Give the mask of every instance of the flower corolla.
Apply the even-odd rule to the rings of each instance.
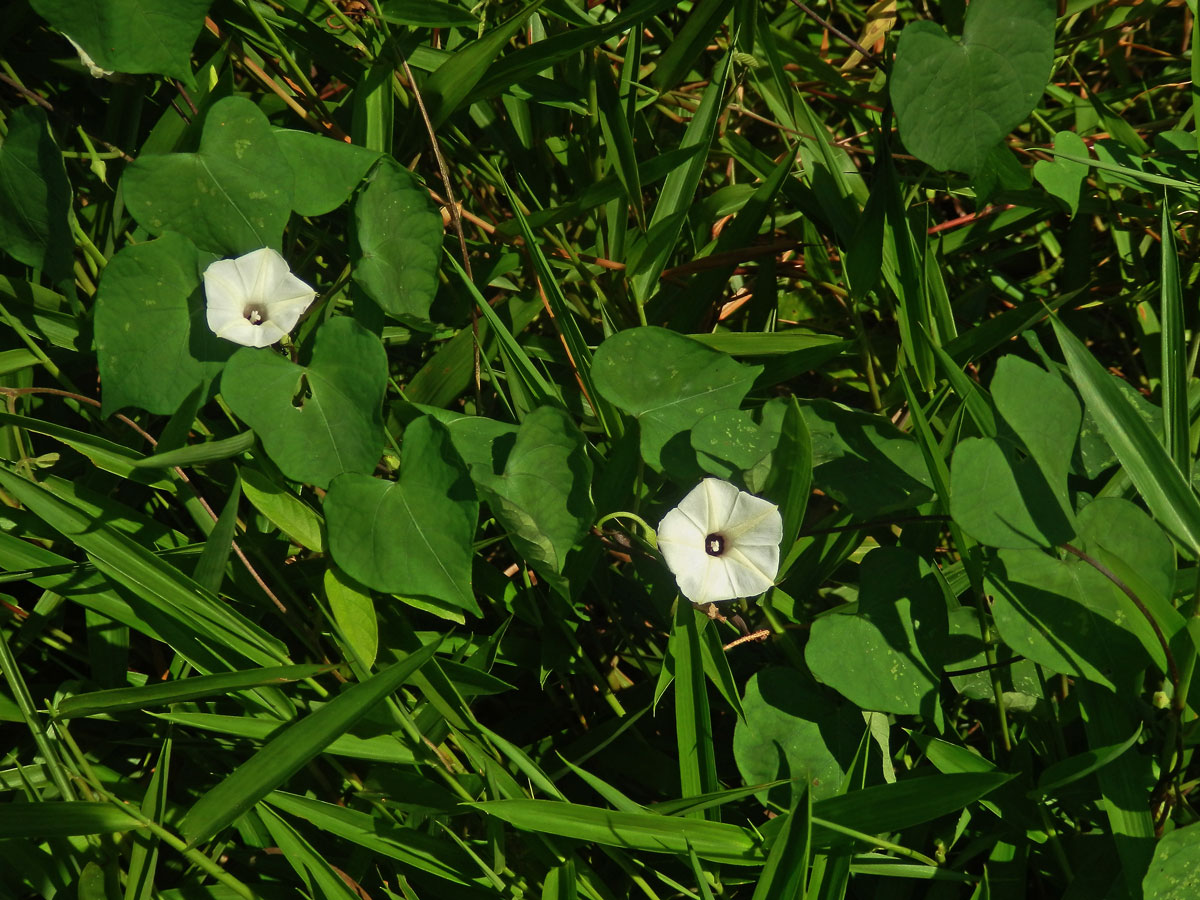
[[[657,529],[658,546],[667,565],[675,576],[680,592],[692,602],[699,605],[761,594],[773,585],[779,565],[782,519],[777,506],[717,478],[706,478],[663,518]]]
[[[217,336],[249,347],[264,347],[276,342],[293,329],[316,295],[310,286],[292,274],[284,258],[272,248],[262,248],[236,258],[219,260],[208,266],[203,275],[207,312],[207,324]]]

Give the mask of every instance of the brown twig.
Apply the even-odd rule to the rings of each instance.
[[[723,650],[727,651],[749,642],[759,642],[767,640],[770,636],[772,632],[768,629],[763,629],[744,635],[722,646]]]
[[[462,223],[462,212],[455,198],[449,168],[441,151],[435,128],[429,115],[406,58],[401,57],[401,63],[409,83],[408,87],[416,101],[428,134],[432,151],[436,161],[446,194],[452,226],[458,239],[463,270],[473,282],[473,273]],[[473,341],[473,367],[477,409],[482,409],[481,365],[478,317],[478,310],[472,305],[471,318]]]
[[[839,39],[853,50],[857,52],[877,67],[886,69],[883,60],[862,45],[857,41],[838,29],[829,22],[818,15],[805,4],[799,0],[790,0],[793,4],[830,33]]]

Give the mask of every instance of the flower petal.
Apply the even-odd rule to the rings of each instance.
[[[706,555],[701,551],[702,559],[697,558],[694,564],[685,569],[674,570],[680,593],[694,604],[703,604],[735,599],[738,595],[730,579],[729,570],[724,559]]]
[[[278,327],[282,335],[290,332],[296,325],[300,317],[312,302],[316,294],[310,290],[306,294],[288,299],[275,300],[267,303],[267,324],[272,324]]]
[[[699,487],[703,490],[707,499],[708,509],[707,533],[725,532],[728,527],[739,497],[744,495],[736,486],[726,481],[711,477],[703,479]]]
[[[244,294],[235,260],[224,259],[213,262],[204,270],[203,279],[207,307],[210,312],[214,309],[233,311],[240,316],[245,305]]]
[[[206,319],[211,330],[220,337],[248,346],[263,347],[273,344],[293,329],[316,295],[311,287],[292,274],[282,256],[272,248],[261,248],[234,259],[219,260],[208,266],[203,275],[206,298]],[[257,307],[266,317],[257,325],[246,319],[246,309],[251,306]]]
[[[680,554],[698,552],[707,556],[704,552],[704,540],[707,534],[677,507],[666,514],[661,521],[657,530],[657,539],[659,548],[673,572],[678,568],[671,558]],[[681,555],[679,555],[680,567],[687,563]]]
[[[233,261],[238,271],[245,297],[249,302],[266,303],[273,285],[290,272],[285,261],[279,253],[270,248],[264,247],[238,257]]]
[[[268,335],[263,326],[254,324],[241,316],[227,320],[220,328],[214,328],[214,333],[219,337],[249,347],[260,347],[267,346],[283,335],[277,334],[269,340],[266,339]],[[212,322],[210,316],[210,327]]]
[[[738,597],[746,597],[755,596],[764,592],[773,586],[779,563],[779,546],[772,547],[746,547],[736,546],[722,557],[722,561],[726,563],[730,580],[736,589]]]
[[[739,546],[748,545],[774,545],[777,549],[782,537],[782,518],[776,505],[746,492],[739,492],[729,517],[722,531],[727,539]]]
[[[681,593],[695,604],[703,604],[759,595],[772,586],[779,567],[782,518],[776,505],[740,490],[733,484],[714,478],[706,478],[663,518],[658,527],[658,544],[664,560],[674,575]],[[706,538],[715,532],[725,539],[724,552],[717,557],[707,553]]]
[[[676,509],[693,522],[696,528],[701,531],[702,537],[720,530],[739,492],[735,485],[714,478],[705,478],[685,496]]]

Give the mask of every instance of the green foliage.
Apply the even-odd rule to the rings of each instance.
[[[595,517],[590,494],[592,467],[586,453],[583,435],[565,413],[550,407],[541,407],[528,414],[521,423],[501,471],[495,471],[487,463],[472,465],[472,477],[480,492],[520,553],[541,575],[550,579],[562,572],[568,551],[578,542]]]
[[[71,202],[71,188],[44,111],[36,107],[25,107],[15,111],[8,121],[8,130],[0,149],[0,247],[24,264],[45,271],[51,281],[57,281],[68,275],[70,241],[67,218]]]
[[[69,0],[32,0],[33,9],[64,35],[68,35],[83,48],[99,67],[116,72],[161,74],[191,82],[193,75],[190,54],[212,0]]]
[[[955,169],[977,175],[998,143],[1030,114],[1048,80],[1054,53],[1054,0],[977,0],[969,6],[963,24],[961,39],[956,40],[932,22],[916,22],[903,29],[898,45],[890,89],[905,147],[936,170]]]
[[[724,354],[659,327],[626,330],[611,337],[597,350],[593,369],[597,388],[604,398],[637,419],[643,459],[653,468],[686,477],[697,468],[687,432],[708,415],[736,409],[762,369],[743,365]]]
[[[352,318],[337,318],[326,322],[313,334],[308,363],[300,366],[265,348],[242,348],[228,361],[221,378],[221,392],[233,411],[256,432],[271,458],[289,478],[326,488],[338,474],[370,472],[378,459],[384,438],[379,408],[385,388],[387,361],[380,343]]]
[[[434,210],[427,191],[415,182],[412,175],[392,161],[381,161],[373,169],[355,206],[355,219],[361,256],[354,270],[354,278],[367,294],[387,313],[401,321],[420,325],[427,323],[437,284],[436,276],[442,235],[440,217]]]
[[[143,156],[130,165],[127,177],[122,183],[129,209],[142,226],[155,235],[174,230],[184,234],[203,250],[224,255],[239,255],[264,246],[278,249],[293,202],[294,175],[267,119],[251,101],[231,96],[214,104],[206,114],[198,152]]]
[[[1192,4],[1073,1],[1059,20],[1051,0],[909,3],[611,2],[31,0],[6,12],[0,71],[0,714],[0,898],[572,898],[1191,897],[1195,892],[1200,520],[1196,473],[1200,164]],[[253,345],[261,322],[287,322],[288,334],[269,346],[238,346],[209,327],[207,267],[267,247],[286,263],[227,287],[223,321]],[[782,533],[777,575],[764,594],[697,609],[675,589],[775,557],[749,537]],[[654,528],[705,476],[730,481],[729,504],[667,529],[696,571],[671,571]],[[739,490],[777,504],[738,508]]]
[[[97,292],[95,316],[95,344],[100,375],[107,387],[102,397],[106,414],[131,406],[160,414],[172,414],[194,390],[216,379],[234,346],[215,337],[206,325],[201,277],[202,271],[216,257],[200,251],[183,235],[169,232],[155,240],[128,246],[112,257],[101,289]]]
[[[332,485],[324,506],[331,530],[331,551],[336,561],[352,578],[378,590],[428,596],[471,611],[478,611],[471,589],[471,543],[478,513],[478,502],[471,491],[465,467],[454,451],[445,429],[428,416],[417,420],[406,430],[405,455],[398,482],[390,482],[355,474],[343,475]]]

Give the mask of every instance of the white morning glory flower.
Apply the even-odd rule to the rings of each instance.
[[[262,248],[233,259],[218,260],[207,267],[203,275],[206,298],[208,326],[217,336],[246,346],[264,347],[276,342],[293,329],[316,295],[311,287],[292,274],[284,258],[272,248]]]
[[[772,586],[778,570],[782,535],[782,518],[776,505],[738,489],[735,485],[715,478],[706,478],[663,518],[657,530],[658,547],[677,581],[681,593],[697,605],[759,595]]]

